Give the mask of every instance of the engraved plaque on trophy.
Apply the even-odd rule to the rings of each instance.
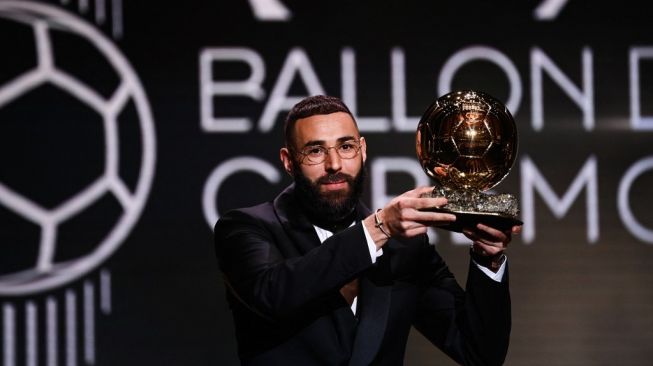
[[[490,95],[476,91],[465,90],[449,93],[439,98],[430,105],[419,122],[416,135],[416,152],[422,168],[436,183],[433,192],[427,196],[445,196],[448,201],[447,205],[428,210],[452,213],[457,216],[456,222],[444,228],[460,232],[463,227],[471,227],[480,222],[499,229],[504,230],[523,223],[518,219],[518,203],[515,197],[509,194],[491,194],[486,192],[501,182],[510,172],[517,154],[518,139],[515,121],[506,106]]]

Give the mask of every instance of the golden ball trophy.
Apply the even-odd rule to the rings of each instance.
[[[486,192],[501,182],[510,172],[517,154],[518,140],[516,124],[511,114],[503,104],[490,95],[477,91],[464,90],[449,93],[435,100],[424,113],[417,127],[416,140],[416,153],[423,169],[436,183],[434,190],[426,196],[447,198],[448,202],[444,207],[435,207],[429,210],[456,214],[458,220],[444,228],[460,232],[465,227],[473,227],[479,222],[504,231],[522,223],[518,218],[518,203],[515,197],[509,194],[491,194]]]

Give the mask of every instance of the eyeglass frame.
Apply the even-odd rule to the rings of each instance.
[[[358,138],[352,138],[339,142],[335,145],[331,146],[325,146],[318,144],[309,145],[305,145],[302,150],[309,148],[318,148],[323,149],[325,153],[322,161],[316,163],[314,162],[305,163],[305,161],[308,157],[309,154],[302,151],[299,151],[294,148],[290,149],[301,156],[301,158],[299,161],[300,164],[311,165],[316,165],[324,163],[329,155],[329,149],[336,149],[335,151],[339,158],[347,160],[354,159],[359,155],[362,148],[361,137]],[[351,157],[342,157],[339,152],[338,148],[343,145],[351,142],[355,142],[354,146],[355,146],[356,153]]]

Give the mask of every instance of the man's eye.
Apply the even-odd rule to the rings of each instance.
[[[340,146],[341,151],[342,150],[349,150],[354,149],[354,145],[350,143],[345,143]]]
[[[322,154],[323,150],[321,148],[317,147],[315,147],[307,150],[307,154],[314,155],[318,155]]]

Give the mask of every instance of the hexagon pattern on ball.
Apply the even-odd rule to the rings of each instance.
[[[519,223],[516,218],[518,211],[516,198],[508,194],[494,195],[481,193],[496,186],[508,175],[516,158],[518,141],[515,121],[509,111],[500,101],[485,93],[468,90],[450,92],[437,99],[427,108],[418,125],[416,136],[416,153],[422,167],[427,174],[436,181],[436,186],[431,196],[444,196],[449,200],[445,210],[466,216],[492,215],[506,218],[509,223]]]

